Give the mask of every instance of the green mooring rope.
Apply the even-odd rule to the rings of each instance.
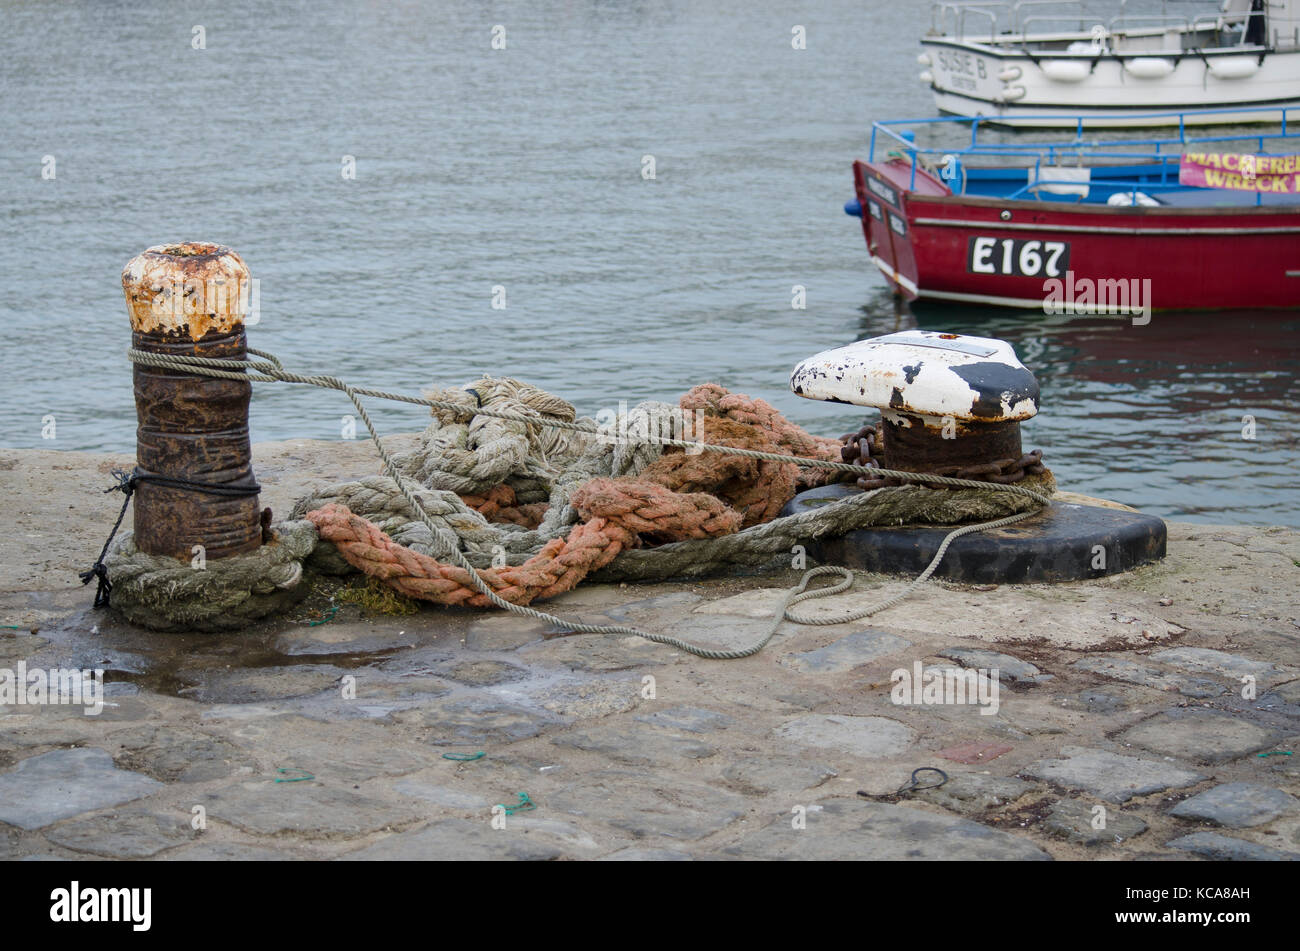
[[[135,364],[224,379],[296,383],[341,391],[350,399],[371,436],[385,468],[413,510],[457,565],[467,571],[474,587],[492,603],[509,612],[547,622],[577,633],[630,635],[670,646],[706,659],[724,660],[745,658],[758,653],[772,640],[783,621],[812,625],[831,625],[865,618],[900,603],[929,578],[938,567],[951,542],[964,535],[1003,527],[1034,515],[1037,509],[959,528],[947,534],[927,568],[899,595],[859,611],[817,619],[791,614],[789,609],[800,601],[842,593],[853,584],[853,571],[840,566],[820,566],[806,571],[799,583],[788,591],[774,614],[771,626],[759,641],[743,649],[721,650],[702,647],[671,636],[620,625],[595,625],[571,621],[526,606],[513,604],[495,593],[461,552],[456,538],[449,537],[433,523],[392,461],[359,397],[365,396],[574,431],[602,437],[592,426],[481,408],[470,409],[457,403],[353,386],[335,377],[292,373],[272,354],[249,347],[247,352],[264,360],[231,360],[147,352],[132,348],[126,355]],[[621,436],[608,438],[742,456],[761,460],[792,463],[803,467],[898,478],[904,481],[983,489],[994,488],[1050,505],[1050,498],[1029,488],[886,469],[869,469],[844,463],[650,435],[631,437]],[[825,574],[840,574],[841,581],[829,587],[807,590],[809,580]]]

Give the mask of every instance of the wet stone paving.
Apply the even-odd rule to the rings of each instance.
[[[0,859],[699,859],[1295,860],[1300,857],[1300,532],[1172,524],[1167,560],[1122,576],[1054,586],[929,585],[901,604],[864,621],[823,626],[784,625],[768,649],[742,661],[711,661],[634,637],[567,634],[562,627],[502,613],[425,607],[410,615],[385,615],[348,603],[321,624],[299,611],[229,635],[157,635],[90,608],[81,586],[0,593],[5,616],[19,626],[0,635],[0,669],[102,668],[107,671],[103,711],[91,717],[78,705],[0,705]],[[624,623],[717,645],[743,645],[763,635],[773,606],[798,572],[688,583],[584,586],[546,605],[564,618]],[[901,592],[906,579],[860,574],[850,592],[800,606],[811,614],[841,612]],[[964,704],[906,682],[917,674],[971,687]]]

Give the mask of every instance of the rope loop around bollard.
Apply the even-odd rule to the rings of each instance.
[[[118,479],[117,483],[104,490],[104,495],[120,490],[124,495],[123,504],[116,521],[107,538],[96,561],[91,568],[78,575],[84,586],[97,577],[98,581],[93,607],[97,609],[110,606],[112,586],[104,560],[115,536],[124,518],[132,497],[139,485],[146,483],[200,492],[225,497],[243,497],[260,494],[261,486],[256,481],[247,484],[227,483],[217,484],[172,477],[146,472],[137,466],[130,474],[121,469],[113,469],[110,474]]]
[[[934,573],[952,541],[967,534],[1003,527],[1036,514],[1037,509],[955,529],[946,536],[929,565],[900,595],[865,609],[834,617],[810,618],[790,614],[790,606],[801,601],[840,593],[852,586],[853,571],[839,566],[820,566],[807,571],[799,583],[787,592],[763,638],[748,647],[730,650],[706,648],[674,637],[622,625],[596,625],[572,621],[500,598],[460,550],[458,540],[437,526],[419,501],[406,476],[396,468],[360,398],[365,396],[429,407],[578,432],[602,438],[593,423],[581,424],[479,407],[470,411],[464,404],[353,386],[336,377],[298,374],[288,371],[275,355],[251,348],[246,351],[262,360],[234,360],[183,355],[160,354],[131,348],[126,353],[131,363],[224,379],[295,383],[340,391],[349,398],[369,433],[387,472],[413,511],[432,534],[447,557],[467,573],[472,586],[491,603],[511,613],[562,626],[576,633],[631,635],[682,650],[705,659],[741,659],[758,653],[770,642],[785,619],[799,624],[830,625],[866,617],[899,603]],[[726,454],[853,474],[895,477],[905,482],[966,488],[994,489],[1034,500],[1044,507],[1051,502],[1045,494],[1021,486],[878,468],[869,469],[840,462],[660,436],[623,434],[609,439]],[[808,582],[819,575],[839,573],[842,581],[827,588],[807,590]],[[101,583],[108,582],[101,561],[86,576],[102,572]]]

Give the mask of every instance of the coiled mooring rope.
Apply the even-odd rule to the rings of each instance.
[[[757,654],[772,640],[783,621],[816,625],[844,623],[870,616],[901,602],[934,573],[952,541],[964,535],[1003,527],[1036,514],[1037,509],[955,529],[946,536],[926,569],[899,595],[864,609],[837,616],[813,618],[790,613],[791,606],[802,601],[841,593],[853,585],[853,571],[839,566],[819,566],[806,572],[798,584],[786,593],[763,637],[749,647],[727,650],[702,647],[679,638],[622,625],[596,625],[572,621],[501,598],[480,575],[451,538],[429,517],[408,482],[385,448],[360,397],[365,396],[523,423],[579,432],[592,438],[657,444],[702,452],[711,452],[861,475],[862,468],[845,463],[649,434],[609,436],[596,430],[590,421],[581,423],[496,410],[486,407],[471,408],[462,403],[353,386],[336,377],[288,372],[273,354],[251,348],[246,352],[262,358],[261,362],[154,353],[131,348],[126,354],[134,364],[224,379],[295,383],[340,391],[349,398],[370,435],[386,471],[418,517],[451,558],[466,573],[473,587],[491,603],[512,613],[544,621],[573,632],[609,635],[629,635],[670,646],[707,659],[739,659]],[[897,478],[902,481],[1006,492],[1034,500],[1044,506],[1051,503],[1046,495],[1025,487],[880,468],[871,470],[872,474]],[[842,580],[830,587],[808,590],[807,585],[814,577],[838,573]]]

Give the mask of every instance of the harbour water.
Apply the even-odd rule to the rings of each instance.
[[[859,227],[841,212],[872,119],[934,114],[914,60],[929,4],[824,0],[803,11],[773,0],[603,3],[231,2],[199,12],[169,3],[8,2],[0,48],[0,206],[0,313],[7,370],[0,379],[0,445],[130,451],[135,444],[127,324],[118,274],[126,260],[149,245],[187,239],[220,241],[239,251],[260,283],[260,319],[249,340],[293,366],[395,390],[464,383],[483,373],[525,378],[572,400],[583,415],[646,398],[671,399],[704,380],[765,397],[809,430],[832,435],[857,428],[862,414],[795,398],[787,389],[788,370],[804,356],[866,336],[911,326],[1006,337],[1041,380],[1042,416],[1026,426],[1026,447],[1041,448],[1064,488],[1118,499],[1158,515],[1211,522],[1300,525],[1299,313],[1156,313],[1145,327],[1119,317],[1068,317],[961,307],[899,310],[868,260]],[[269,384],[255,391],[252,420],[254,439],[339,438],[350,406],[341,395]],[[375,421],[388,432],[422,427],[418,408],[374,404]],[[791,48],[795,27],[804,27],[806,49]]]

